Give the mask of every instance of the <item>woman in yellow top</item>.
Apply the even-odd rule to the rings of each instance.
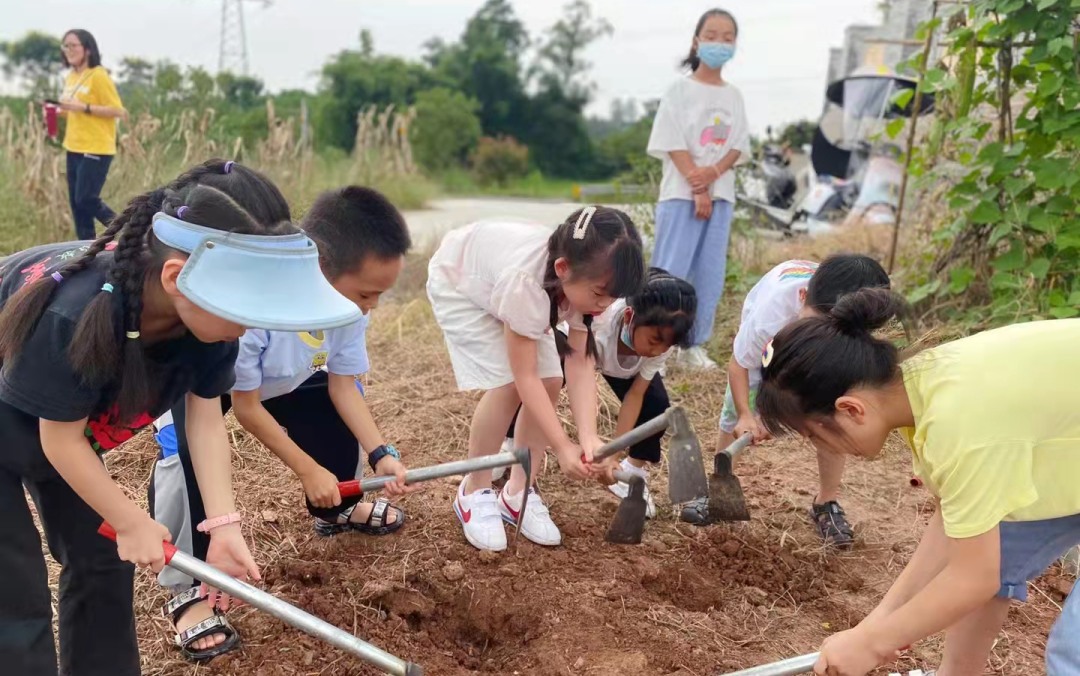
[[[59,104],[61,111],[68,118],[64,146],[67,151],[67,176],[70,204],[73,214],[77,238],[81,240],[95,240],[95,218],[106,225],[116,214],[99,198],[116,148],[116,119],[128,117],[114,84],[102,64],[95,38],[86,30],[74,29],[65,33],[62,43],[64,65],[70,68]]]
[[[887,290],[865,290],[843,297],[828,315],[803,319],[783,329],[763,353],[763,379],[756,406],[769,431],[796,431],[820,449],[858,456],[878,455],[890,431],[898,430],[911,447],[915,472],[937,499],[937,508],[913,557],[876,609],[855,627],[824,641],[814,673],[832,676],[861,676],[894,658],[902,647],[946,629],[944,657],[936,676],[981,675],[1012,600],[1026,601],[1026,585],[1080,540],[1080,320],[1041,321],[1004,327],[929,349],[901,364],[894,344],[871,335],[905,306]],[[1050,634],[1044,655],[1048,676],[1076,676],[1080,669],[1080,591],[1071,594]]]

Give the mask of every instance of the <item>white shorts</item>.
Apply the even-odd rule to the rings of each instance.
[[[443,332],[459,390],[490,390],[513,383],[514,377],[510,367],[506,345],[504,324],[497,318],[455,289],[437,267],[433,266],[429,269],[427,292],[437,322]],[[553,334],[547,334],[537,342],[537,371],[540,378],[562,378],[563,373]]]

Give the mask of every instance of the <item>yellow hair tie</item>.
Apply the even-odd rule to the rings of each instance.
[[[137,339],[141,336],[139,331],[128,331],[125,336],[129,339]]]

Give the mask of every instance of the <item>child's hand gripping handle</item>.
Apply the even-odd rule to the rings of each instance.
[[[528,449],[519,449],[512,452],[506,452],[410,470],[406,472],[405,479],[407,485],[483,470],[520,464],[528,460]],[[338,488],[342,498],[365,495],[363,494],[380,490],[387,484],[397,479],[393,476],[376,476],[365,480],[352,480],[338,483]]]
[[[418,665],[406,662],[359,638],[308,613],[270,594],[234,578],[214,567],[183,552],[178,552],[176,547],[169,543],[164,543],[165,560],[178,570],[226,592],[304,632],[360,657],[383,672],[397,676],[422,676],[424,670]],[[97,532],[115,541],[117,534],[111,525],[104,522]]]
[[[98,531],[99,534],[115,542],[117,539],[117,534],[114,528],[107,522],[103,522]],[[169,542],[163,540],[164,557],[166,566],[168,565],[178,550],[176,546]]]
[[[670,424],[670,414],[679,407],[671,407],[664,414],[656,417],[620,436],[604,444],[593,453],[593,463],[599,462],[625,449],[666,430]],[[582,462],[586,463],[586,457],[582,455]]]

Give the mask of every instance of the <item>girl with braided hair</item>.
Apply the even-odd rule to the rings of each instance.
[[[229,445],[218,397],[231,389],[238,339],[248,327],[288,330],[337,327],[358,320],[360,310],[332,289],[319,270],[316,246],[290,223],[289,207],[276,187],[262,175],[235,163],[213,160],[194,168],[169,185],[133,199],[95,242],[45,245],[0,260],[0,506],[0,661],[10,673],[33,676],[58,673],[47,572],[39,538],[23,492],[25,486],[35,503],[54,558],[62,565],[59,596],[59,671],[70,674],[138,675],[140,667],[132,604],[134,564],[161,570],[168,531],[149,517],[112,480],[98,456],[119,445],[184,398],[192,460],[209,519],[201,525],[212,534],[206,561],[229,574],[258,579],[259,573],[240,532],[231,486]],[[231,633],[228,623],[219,615],[198,636]],[[103,518],[117,529],[116,547],[95,533]],[[227,609],[230,599],[210,589],[217,606]]]
[[[522,406],[515,434],[517,446],[531,450],[533,466],[539,466],[547,447],[552,447],[565,474],[578,480],[592,477],[591,453],[601,445],[596,433],[596,385],[593,373],[597,351],[591,316],[602,312],[620,297],[636,294],[646,281],[640,236],[627,215],[613,208],[590,206],[576,211],[553,231],[538,225],[510,222],[480,222],[449,233],[430,262],[427,289],[436,318],[444,334],[459,389],[485,391],[477,407],[470,430],[469,457],[480,457],[497,452],[518,406]],[[453,506],[469,543],[478,548],[499,551],[507,546],[502,521],[517,522],[526,490],[531,492],[520,533],[538,545],[560,545],[561,535],[540,498],[525,483],[524,471],[516,465],[500,496],[492,490],[490,470],[469,474],[460,486]],[[563,429],[555,409],[563,379],[560,357],[565,357],[567,390],[580,442],[574,443]],[[568,337],[555,329],[564,319],[569,325]]]

